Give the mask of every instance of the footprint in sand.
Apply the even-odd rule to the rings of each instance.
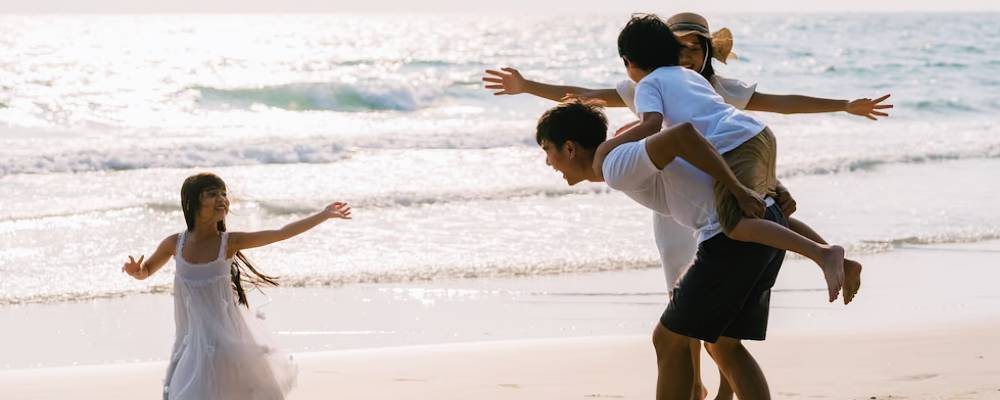
[[[931,379],[935,378],[939,376],[938,374],[926,373],[928,374],[919,374],[904,376],[896,379],[896,380],[915,381],[919,381]]]

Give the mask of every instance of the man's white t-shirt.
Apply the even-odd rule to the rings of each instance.
[[[679,223],[695,231],[698,244],[721,232],[715,208],[713,188],[713,178],[679,157],[674,160],[661,170],[656,167],[650,159],[646,150],[646,139],[640,141],[622,144],[611,151],[606,157],[602,166],[605,181],[609,187],[621,191],[638,203],[662,215],[671,217]]]
[[[647,138],[637,142],[629,142],[612,149],[603,162],[602,169],[606,184],[611,188],[622,192],[635,201],[659,214],[672,216],[675,221],[695,231],[698,244],[721,232],[714,201],[713,178],[681,158],[676,158],[662,169],[657,168],[649,157],[646,147]],[[764,202],[768,208],[775,203],[769,196]]]
[[[686,122],[691,123],[721,153],[725,153],[737,147],[758,134],[766,127],[762,122],[728,104],[702,76],[692,70],[679,66],[659,67],[636,84],[635,95],[635,110],[638,115],[648,112],[663,114],[663,126],[667,127]]]

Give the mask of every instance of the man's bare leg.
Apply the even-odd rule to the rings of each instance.
[[[720,377],[719,379],[720,383],[719,389],[716,396],[713,400],[732,400],[734,397],[734,393],[732,388],[727,379],[720,369],[719,373]]]
[[[706,399],[708,394],[707,389],[704,385],[701,376],[701,369],[700,365],[701,357],[701,341],[696,339],[690,339],[690,348],[692,363],[692,367],[694,375],[693,388],[691,396],[691,400],[702,400]]]
[[[656,390],[656,400],[690,400],[693,389],[692,384],[694,380],[690,343],[690,338],[674,333],[663,327],[658,323],[654,329],[652,337],[657,359],[658,376]]]
[[[722,336],[716,343],[706,343],[705,345],[728,382],[739,399],[752,400],[770,400],[770,395],[765,376],[757,363],[749,352],[739,340]]]
[[[719,388],[714,400],[731,400],[734,398],[734,394],[732,388],[727,379],[720,369],[719,372]],[[713,361],[715,357],[712,353],[712,349],[706,346],[706,350],[713,359]]]
[[[862,264],[852,259],[844,258],[844,275],[843,292],[844,304],[849,304],[853,299],[859,290],[861,285],[861,280]],[[800,220],[793,218],[788,218],[789,229],[809,239],[821,244],[827,244],[827,242],[815,231],[809,226]]]

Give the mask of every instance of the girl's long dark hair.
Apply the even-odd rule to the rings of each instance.
[[[209,173],[201,173],[188,177],[184,182],[181,189],[181,205],[187,228],[189,232],[195,228],[197,215],[201,205],[200,197],[203,192],[213,189],[225,190],[226,186],[223,180],[216,175]],[[242,283],[249,283],[259,290],[261,285],[278,286],[277,277],[269,276],[259,272],[242,252],[237,251],[230,267],[232,286],[239,304],[248,307],[245,291]],[[221,233],[226,231],[225,220],[218,222],[217,228]]]

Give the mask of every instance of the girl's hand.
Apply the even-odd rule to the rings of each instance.
[[[322,212],[327,218],[352,219],[351,214],[351,208],[348,203],[342,202],[334,202],[326,207]]]
[[[495,95],[514,95],[526,92],[526,80],[515,68],[505,67],[501,69],[503,72],[492,70],[486,70],[485,73],[492,76],[483,77],[482,81],[489,83],[485,87],[486,89],[499,90],[492,93]]]
[[[142,271],[142,263],[144,259],[144,255],[137,261],[131,256],[129,256],[129,261],[123,264],[122,271],[133,277],[137,279],[142,279],[143,276]]]
[[[874,100],[867,98],[857,99],[852,101],[847,104],[845,111],[851,114],[862,116],[874,121],[877,120],[876,116],[887,117],[887,113],[879,111],[878,110],[894,108],[892,104],[879,104],[891,96],[891,94],[887,94]]]

